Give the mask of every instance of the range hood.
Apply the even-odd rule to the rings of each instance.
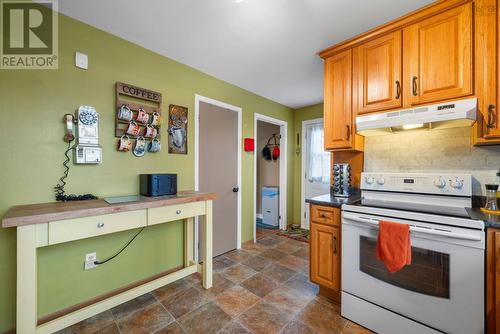
[[[477,106],[477,98],[473,98],[431,105],[420,107],[376,114],[356,117],[356,125],[357,133],[364,136],[382,135],[410,129],[437,129],[459,127],[472,126],[476,120]]]

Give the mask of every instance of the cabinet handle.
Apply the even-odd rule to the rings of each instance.
[[[347,133],[347,140],[350,140],[350,136],[351,132],[350,125],[346,125]]]
[[[98,223],[97,226],[99,228],[105,227],[104,226],[105,224],[101,222],[102,223]]]
[[[415,97],[416,96],[418,95],[417,88],[417,78],[418,80],[417,76],[413,76],[412,83],[412,93]]]
[[[395,83],[396,85],[396,97],[394,98],[399,99],[400,97],[400,93],[401,89],[400,82],[398,79]]]
[[[181,210],[177,210],[176,213],[176,214],[180,214],[181,212]]]
[[[492,104],[491,103],[488,107],[488,119],[487,128],[494,128],[493,117],[495,106]]]
[[[334,254],[337,254],[337,239],[334,235],[333,240],[333,250]]]

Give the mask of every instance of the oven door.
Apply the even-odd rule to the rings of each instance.
[[[471,334],[484,333],[484,231],[477,230],[396,219],[349,212],[344,211],[342,219],[342,291],[348,293],[443,332]],[[376,258],[376,247],[378,232],[378,220],[385,220],[412,225],[411,239],[412,251],[412,264],[393,274],[386,270],[383,263]]]

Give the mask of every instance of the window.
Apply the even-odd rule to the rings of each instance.
[[[307,139],[309,157],[307,167],[307,175],[309,182],[319,182],[329,184],[330,180],[330,153],[324,151],[324,136],[323,123],[319,124],[313,124],[308,127]]]

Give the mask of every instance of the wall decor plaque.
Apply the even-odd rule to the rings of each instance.
[[[139,138],[145,141],[150,141],[154,139],[160,141],[162,107],[162,94],[151,90],[120,82],[116,82],[115,129],[115,137],[120,138],[125,135],[133,143]]]
[[[168,133],[168,152],[175,154],[187,154],[187,136],[188,114],[188,108],[182,106],[174,105],[170,105],[169,108]]]

